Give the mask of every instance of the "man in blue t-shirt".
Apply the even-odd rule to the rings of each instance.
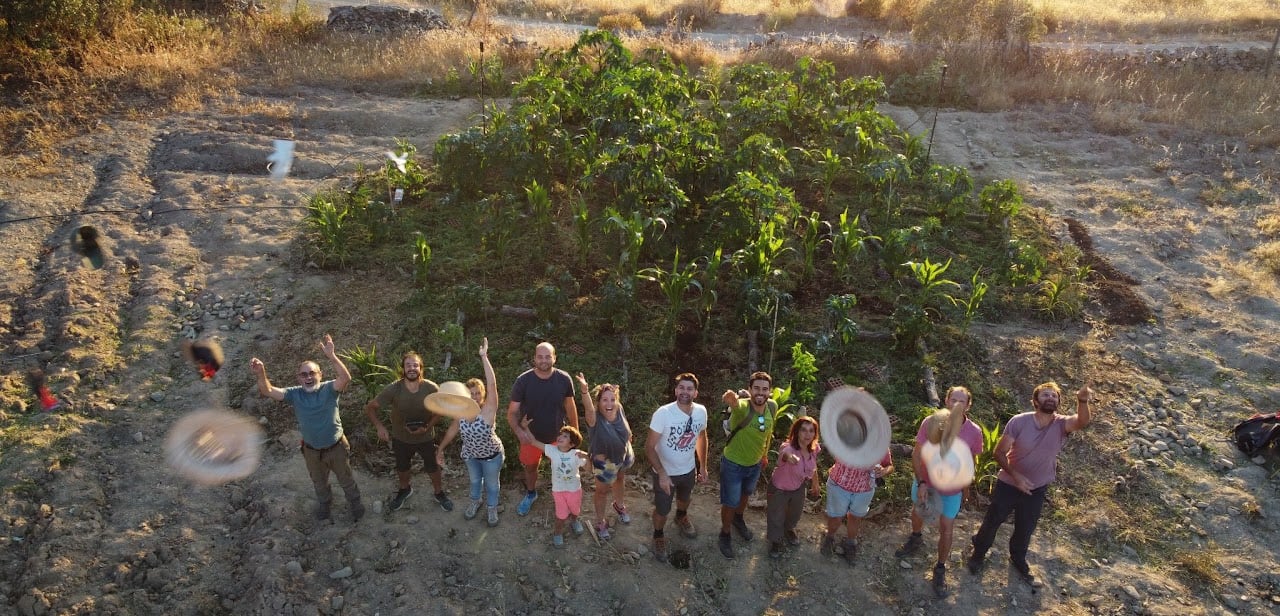
[[[338,403],[339,392],[343,391],[351,381],[351,375],[337,355],[331,336],[326,333],[321,344],[322,351],[334,367],[337,378],[324,382],[319,364],[309,360],[302,363],[297,374],[299,386],[284,388],[274,387],[267,378],[265,365],[256,357],[249,362],[255,375],[259,394],[277,401],[284,401],[293,406],[302,436],[301,450],[318,499],[315,515],[318,520],[329,520],[332,497],[328,479],[330,472],[335,475],[347,498],[353,521],[358,522],[365,511],[349,462],[350,446],[343,432]]]

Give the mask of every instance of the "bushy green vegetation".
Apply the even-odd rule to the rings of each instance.
[[[592,380],[621,380],[633,424],[642,426],[652,408],[670,398],[669,375],[688,368],[703,376],[702,401],[712,407],[725,387],[739,388],[746,375],[746,332],[758,332],[761,367],[772,371],[780,387],[794,381],[799,393],[832,377],[869,388],[899,419],[900,438],[910,439],[923,399],[919,381],[922,361],[934,366],[942,383],[966,383],[997,414],[1014,410],[984,383],[983,352],[966,331],[984,313],[1049,318],[1065,315],[1062,292],[1045,305],[1042,282],[1078,286],[1072,263],[1058,263],[1038,224],[1024,214],[1018,189],[1006,180],[978,188],[966,170],[929,162],[922,143],[875,109],[885,89],[878,79],[836,79],[829,64],[802,58],[790,71],[752,64],[694,77],[657,50],[634,58],[612,34],[595,30],[566,50],[547,54],[531,76],[517,84],[511,107],[489,109],[480,124],[439,140],[430,169],[411,159],[412,180],[389,165],[339,194],[317,196],[311,209],[312,247],[323,264],[410,263],[424,240],[432,249],[429,269],[416,277],[423,294],[404,336],[431,336],[431,323],[452,322],[457,309],[465,310],[469,338],[507,339],[508,364],[494,359],[504,377],[514,377],[538,338],[557,343],[566,369],[587,371]],[[498,303],[532,308],[533,321],[491,318]],[[393,210],[386,199],[398,184],[418,197]],[[461,375],[478,370],[465,353]],[[569,345],[582,348],[566,359]]]

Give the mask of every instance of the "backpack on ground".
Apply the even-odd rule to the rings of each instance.
[[[1280,437],[1280,412],[1268,414],[1255,414],[1251,417],[1235,425],[1232,430],[1232,438],[1237,447],[1246,454],[1251,456],[1261,452]]]

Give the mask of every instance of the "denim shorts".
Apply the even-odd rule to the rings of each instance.
[[[759,463],[748,466],[740,465],[722,457],[720,465],[720,504],[725,507],[734,508],[738,507],[744,497],[748,496],[754,492],[761,474],[761,467]]]
[[[940,495],[942,516],[950,520],[954,520],[957,517],[962,504],[963,492],[950,495]],[[914,504],[917,499],[918,483],[913,480],[911,492],[911,498]]]
[[[842,518],[847,514],[861,519],[867,515],[875,490],[874,483],[869,491],[856,493],[848,491],[828,480],[827,485],[826,515],[830,518]]]

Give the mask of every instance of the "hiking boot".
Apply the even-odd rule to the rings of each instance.
[[[355,523],[359,522],[365,514],[365,507],[361,501],[356,501],[350,504],[351,510],[352,522]]]
[[[498,514],[498,507],[494,506],[487,508],[487,525],[490,527],[496,527],[499,521]]]
[[[718,537],[718,544],[721,554],[728,559],[735,559],[735,554],[732,545],[731,535],[722,532]]]
[[[797,533],[793,530],[786,530],[785,533],[785,539],[787,544],[793,547],[798,546],[802,543]]]
[[[975,556],[971,556],[967,561],[966,566],[971,575],[980,575],[985,567],[985,557]]]
[[[517,514],[520,516],[527,516],[538,497],[536,491],[528,492],[526,494],[517,507]]]
[[[596,533],[598,537],[602,540],[607,540],[611,538],[610,531],[607,522],[602,520],[596,526]]]
[[[847,564],[854,567],[856,564],[856,558],[858,545],[855,540],[846,538],[842,543],[843,549],[843,557]]]
[[[434,497],[435,501],[439,504],[442,509],[447,512],[452,511],[454,507],[453,503],[444,491],[442,491],[435,494]]]
[[[665,537],[654,537],[653,542],[654,556],[656,561],[662,563],[666,563],[668,558],[667,551],[667,541]]]
[[[921,533],[912,533],[900,548],[895,551],[894,556],[897,558],[904,558],[913,554],[923,545],[923,539]]]
[[[785,552],[785,549],[782,542],[771,542],[769,554],[770,558],[779,558],[783,556]]]
[[[747,526],[744,518],[740,516],[734,516],[732,523],[732,527],[739,535],[743,540],[749,542],[753,540],[754,534],[748,526]]]
[[[614,502],[612,505],[615,512],[617,513],[619,521],[624,524],[631,524],[631,518],[629,515],[625,506]]]
[[[316,520],[322,521],[330,519],[330,503],[318,503],[314,509],[313,514]]]
[[[945,578],[946,571],[944,563],[936,563],[933,569],[932,587],[937,598],[945,598],[948,594]]]
[[[581,521],[577,519],[574,519],[571,526],[573,532],[575,536],[580,536],[586,531]]]
[[[564,547],[565,543],[563,535],[557,534],[553,536],[553,547],[560,548]]]
[[[413,487],[409,487],[398,490],[390,502],[390,511],[397,511],[401,509],[407,500],[413,493]]]
[[[835,541],[834,536],[830,534],[825,534],[821,542],[820,553],[825,557],[832,557],[834,546]]]
[[[683,516],[677,516],[675,519],[676,524],[679,529],[682,536],[689,539],[695,539],[698,535],[698,534],[691,521],[687,515]]]
[[[1011,560],[1010,564],[1019,579],[1034,589],[1044,586],[1034,575],[1030,569],[1029,565],[1025,562],[1017,562]]]
[[[475,518],[481,505],[481,501],[477,500],[472,500],[464,511],[464,519],[471,520]]]

